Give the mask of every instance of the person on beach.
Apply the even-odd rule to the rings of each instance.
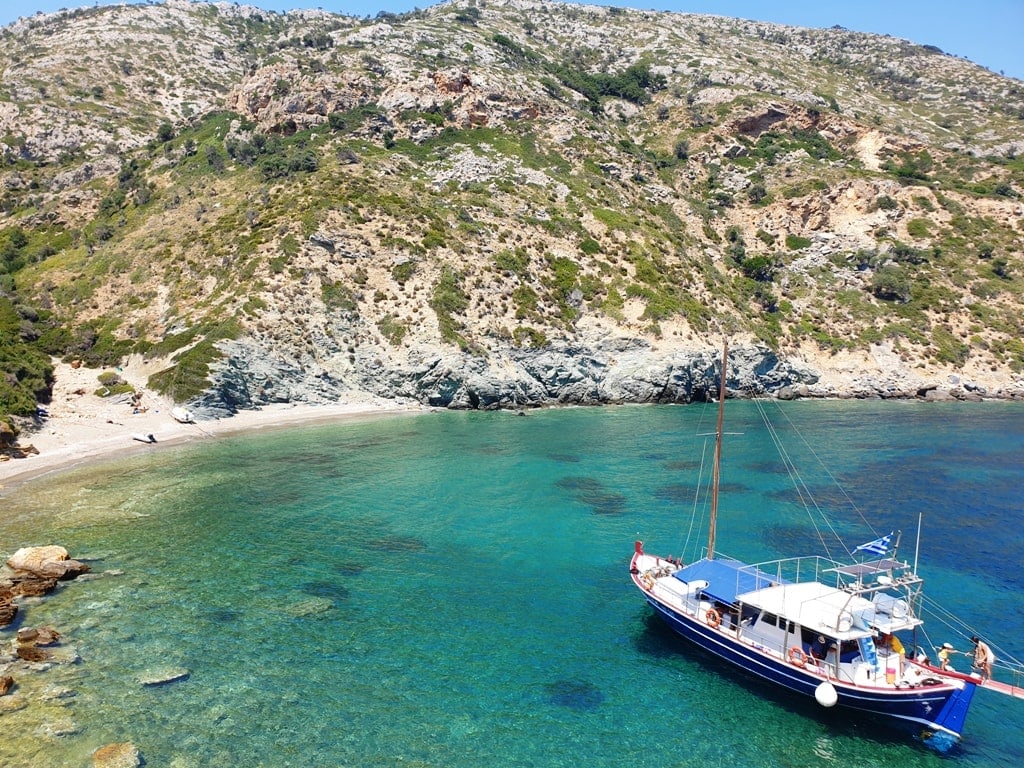
[[[972,636],[971,641],[975,646],[973,667],[979,670],[983,680],[991,680],[991,667],[995,660],[994,653],[988,645],[977,636]]]

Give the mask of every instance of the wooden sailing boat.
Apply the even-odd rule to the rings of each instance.
[[[960,739],[974,694],[979,686],[1020,696],[1021,688],[939,669],[907,656],[899,643],[879,641],[912,632],[924,623],[920,615],[924,583],[909,564],[891,555],[891,534],[856,548],[872,556],[854,563],[841,563],[815,555],[750,564],[715,555],[728,351],[727,344],[722,355],[707,555],[695,562],[684,564],[645,552],[641,541],[636,541],[630,565],[631,578],[650,606],[678,634],[737,667],[799,695],[812,696],[824,708],[838,707],[851,717],[872,716],[910,727],[932,747],[944,752]]]

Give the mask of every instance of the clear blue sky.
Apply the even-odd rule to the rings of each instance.
[[[933,45],[950,54],[969,59],[994,71],[1024,80],[1024,0],[816,0],[607,0],[601,0],[599,4],[673,11],[704,13],[821,28],[839,25],[851,30],[887,34],[921,44]],[[374,16],[380,11],[401,12],[433,5],[429,0],[255,0],[244,3],[272,10],[283,11],[295,8],[315,8],[357,16]],[[111,4],[108,0],[4,0],[0,9],[0,25],[6,25],[20,17],[67,8]]]

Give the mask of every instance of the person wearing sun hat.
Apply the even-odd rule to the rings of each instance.
[[[950,662],[950,655],[957,652],[951,644],[945,641],[938,650],[938,657],[940,664],[940,668],[944,671],[956,671],[952,666]]]

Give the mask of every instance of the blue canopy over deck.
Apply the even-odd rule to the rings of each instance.
[[[789,583],[783,579],[780,583],[778,576],[767,574],[750,565],[737,560],[727,559],[702,559],[679,569],[672,576],[684,583],[704,581],[709,585],[701,591],[712,599],[725,604],[732,604],[736,602],[737,595],[764,588],[770,584]]]

